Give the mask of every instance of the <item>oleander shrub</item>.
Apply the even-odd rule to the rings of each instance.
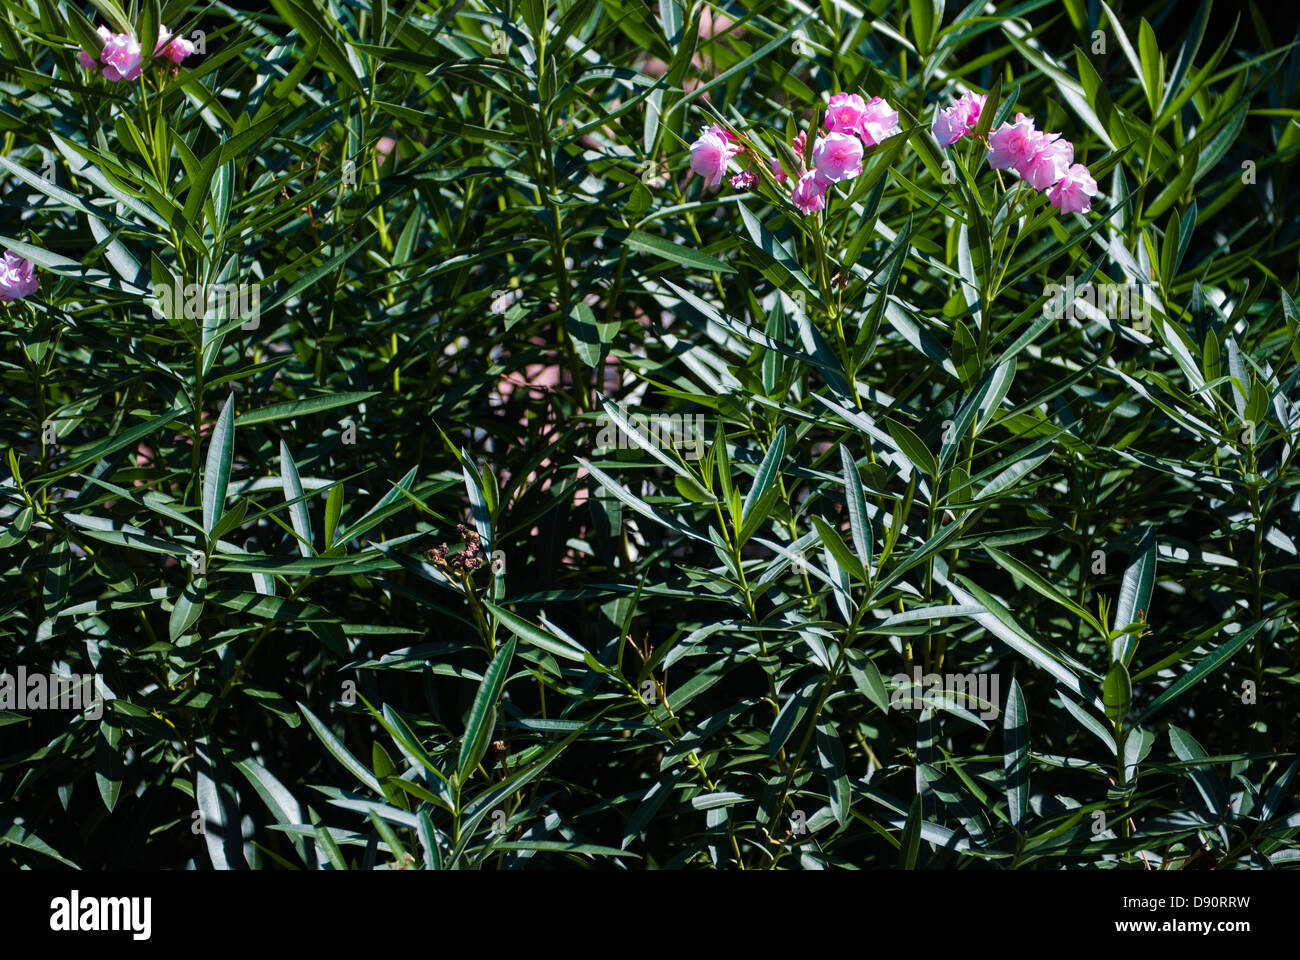
[[[629,868],[1272,869],[1300,864],[1296,713],[1300,700],[1300,315],[1298,311],[1300,68],[1295,25],[1212,6],[1089,2],[573,0],[273,0],[266,10],[173,0],[4,0],[0,21],[0,246],[0,862],[9,867],[286,869]]]

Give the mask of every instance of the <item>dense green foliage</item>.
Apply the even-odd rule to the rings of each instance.
[[[978,3],[641,0],[279,1],[254,14],[219,3],[3,0],[1,245],[38,265],[40,292],[0,308],[0,670],[100,676],[103,714],[0,708],[0,864],[10,867],[630,867],[1268,868],[1300,864],[1296,713],[1300,698],[1300,323],[1296,295],[1300,57],[1262,21],[1192,4]],[[886,98],[904,132],[869,150],[863,175],[839,186],[824,214],[803,217],[768,171],[754,189],[709,188],[688,170],[688,144],[717,121],[774,157],[838,90]],[[988,167],[974,139],[941,150],[930,131],[935,109],[966,89],[988,94],[999,121],[1020,110],[1069,138],[1101,188],[1090,213],[1064,214]],[[76,62],[98,24],[151,37],[160,23],[206,44],[178,68],[151,62],[137,82],[111,83]],[[1052,298],[1072,281],[1152,291],[1147,321],[1103,304],[1063,317]],[[159,308],[173,283],[256,287],[259,314]],[[996,710],[953,696],[907,709],[913,676],[983,674]],[[698,448],[638,433],[633,416],[657,414],[704,426]]]

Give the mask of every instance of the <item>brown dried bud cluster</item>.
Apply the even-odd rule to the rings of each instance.
[[[481,550],[481,539],[479,533],[463,524],[457,524],[457,531],[463,544],[462,548],[454,552],[447,543],[443,543],[429,550],[428,555],[431,562],[442,569],[458,574],[471,572],[482,566],[484,562]]]

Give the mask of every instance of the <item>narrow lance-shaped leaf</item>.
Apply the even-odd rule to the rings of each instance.
[[[105,806],[109,813],[113,811],[121,791],[124,764],[119,744],[122,728],[110,723],[104,723],[99,726],[99,733],[95,740],[95,776],[98,789]]]
[[[1211,814],[1220,816],[1224,812],[1227,802],[1222,782],[1208,763],[1190,768],[1189,774],[1200,796]],[[1171,745],[1179,760],[1193,763],[1206,760],[1208,756],[1202,746],[1186,731],[1171,724],[1169,728],[1169,737]]]
[[[1121,728],[1123,721],[1128,712],[1132,694],[1131,682],[1128,671],[1123,662],[1117,660],[1112,663],[1105,676],[1103,687],[1103,700],[1108,718],[1118,732]]]
[[[845,446],[841,445],[840,449],[845,489],[845,499],[850,525],[850,530],[854,545],[862,564],[869,574],[873,559],[874,535],[867,511],[863,487],[855,462]]]
[[[1221,645],[1173,683],[1145,709],[1140,719],[1144,720],[1153,715],[1171,701],[1181,695],[1192,686],[1205,678],[1229,660],[1260,630],[1269,623],[1265,619],[1237,633]]]
[[[848,812],[851,801],[851,793],[843,746],[838,732],[832,723],[824,720],[817,723],[816,738],[819,764],[826,779],[833,814],[839,824],[847,824],[850,818]]]
[[[777,432],[757,472],[753,483],[743,503],[741,515],[742,526],[746,523],[761,500],[775,482],[779,472],[781,458],[783,454],[786,432],[783,425]]]
[[[923,821],[922,814],[922,798],[919,793],[913,798],[900,840],[899,857],[899,864],[904,869],[910,870],[915,869],[919,855]]]
[[[485,607],[517,636],[524,641],[563,659],[580,662],[586,659],[587,651],[578,648],[524,619],[513,614],[499,606],[490,602],[485,602]]]
[[[236,791],[228,776],[228,765],[224,763],[215,744],[205,735],[195,740],[195,754],[196,772],[194,786],[196,804],[203,823],[203,835],[212,864],[218,870],[248,869],[248,865],[243,853],[242,829]]]
[[[1004,767],[1009,820],[1015,829],[1020,830],[1028,807],[1029,785],[1029,728],[1026,707],[1021,689],[1017,681],[1013,679],[1008,694],[1004,722]]]
[[[495,721],[497,703],[505,683],[517,641],[516,636],[511,636],[499,649],[482,680],[470,712],[458,759],[458,781],[463,784],[486,751]]]
[[[324,723],[303,704],[300,701],[297,705],[309,725],[333,756],[352,774],[375,793],[382,796],[383,792],[378,781],[371,772],[353,756]]]
[[[291,502],[290,509],[290,519],[295,533],[299,539],[297,546],[301,555],[307,557],[311,555],[311,534],[310,523],[306,502],[300,499],[303,495],[303,490],[296,466],[285,442],[281,439],[280,452],[282,482],[286,499]]]
[[[1154,531],[1149,528],[1144,535],[1133,558],[1124,572],[1119,598],[1115,610],[1113,627],[1118,630],[1140,621],[1150,620],[1150,607],[1156,570],[1157,545]],[[1136,651],[1138,640],[1136,632],[1116,638],[1113,659],[1128,664]]]
[[[234,393],[231,393],[223,406],[209,443],[203,482],[203,519],[205,532],[211,535],[223,512],[230,477],[233,454],[233,427]]]
[[[264,767],[251,759],[234,760],[233,765],[244,775],[278,823],[288,825],[302,823],[303,817],[300,805],[289,790]],[[300,836],[293,836],[291,841],[301,857],[311,866],[316,862],[314,852]]]
[[[889,433],[897,443],[900,449],[914,467],[927,476],[936,477],[939,472],[938,461],[916,433],[906,426],[890,419],[885,423]]]

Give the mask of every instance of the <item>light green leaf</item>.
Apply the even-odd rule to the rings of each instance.
[[[233,414],[235,393],[231,393],[223,406],[209,442],[203,481],[203,528],[211,535],[223,513],[229,483],[233,453]]]
[[[482,680],[469,714],[465,732],[462,738],[458,762],[458,783],[464,784],[485,753],[496,722],[497,705],[507,677],[517,640],[513,635],[498,651]]]

